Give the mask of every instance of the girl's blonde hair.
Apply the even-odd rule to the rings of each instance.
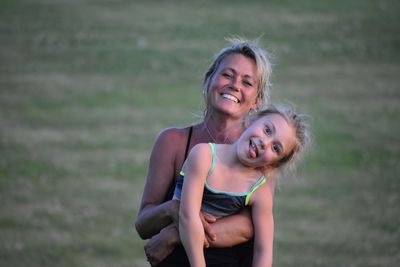
[[[280,169],[284,168],[287,171],[294,171],[295,167],[297,163],[301,158],[305,151],[310,147],[311,143],[311,136],[309,122],[309,116],[302,114],[296,112],[291,106],[280,104],[271,104],[266,108],[251,115],[251,117],[244,123],[247,129],[248,125],[261,118],[268,115],[275,114],[282,116],[293,128],[295,132],[296,142],[295,146],[292,151],[285,156],[276,163],[276,167]]]

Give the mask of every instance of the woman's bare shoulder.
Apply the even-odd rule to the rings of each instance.
[[[176,155],[176,153],[179,155],[184,152],[188,139],[189,135],[189,131],[190,125],[189,127],[179,128],[167,128],[161,131],[158,135],[154,144],[153,150],[157,150],[159,152],[167,153],[170,155]]]
[[[170,139],[176,141],[183,139],[184,139],[187,137],[190,126],[181,128],[172,127],[164,129],[159,133],[158,138],[165,138]]]

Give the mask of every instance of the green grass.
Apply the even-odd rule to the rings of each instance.
[[[0,266],[145,266],[143,243],[133,229],[133,223],[140,199],[150,150],[158,132],[165,127],[186,125],[197,120],[196,115],[202,111],[201,83],[203,74],[211,60],[211,56],[226,44],[224,37],[238,34],[252,39],[262,36],[261,43],[272,53],[274,66],[272,100],[276,102],[290,102],[313,118],[314,148],[298,170],[297,177],[282,179],[275,201],[275,266],[397,266],[400,261],[400,204],[399,189],[400,127],[398,120],[400,113],[400,4],[394,0],[370,1],[192,1],[101,1],[5,0],[0,5]]]

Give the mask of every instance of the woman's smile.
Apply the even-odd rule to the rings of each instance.
[[[224,93],[223,93],[220,95],[224,98],[234,102],[235,103],[240,103],[240,100],[236,97],[230,94]]]

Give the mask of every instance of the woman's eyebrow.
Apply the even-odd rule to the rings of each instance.
[[[226,71],[232,71],[234,73],[238,73],[236,70],[236,69],[230,67],[226,67],[221,70]],[[251,79],[255,81],[255,78],[250,74],[243,74],[245,75],[241,75],[245,78]]]
[[[227,71],[231,71],[236,73],[236,70],[230,67],[226,67],[221,70]]]

